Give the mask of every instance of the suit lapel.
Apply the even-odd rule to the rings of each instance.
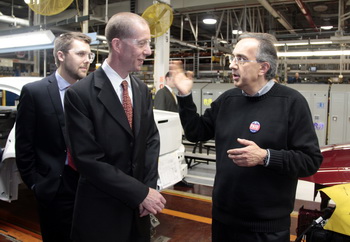
[[[174,98],[174,96],[173,95],[167,87],[164,87],[166,92],[166,95],[172,98],[173,100]]]
[[[55,74],[52,74],[48,79],[48,84],[47,88],[52,104],[59,122],[61,127],[62,133],[66,141],[65,128],[65,121],[63,109],[58,86],[57,81],[55,77]]]
[[[94,72],[94,76],[95,86],[100,89],[100,93],[97,96],[110,114],[132,137],[134,135],[133,134],[128,122],[124,109],[110,81],[105,73],[102,68],[100,68]]]

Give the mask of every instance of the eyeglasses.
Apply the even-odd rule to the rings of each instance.
[[[260,61],[254,60],[248,60],[244,58],[246,57],[238,56],[238,57],[233,55],[229,55],[229,59],[230,63],[234,63],[233,62],[240,65],[243,65],[248,62],[254,62],[258,63]]]
[[[133,44],[138,46],[139,48],[143,48],[147,46],[150,47],[151,41],[150,39],[145,39],[141,40],[128,38],[126,38],[122,40],[128,40],[133,43]]]
[[[81,58],[85,58],[87,56],[89,60],[90,64],[91,63],[94,61],[95,57],[95,53],[91,52],[90,53],[85,51],[78,51],[72,50],[75,54]]]

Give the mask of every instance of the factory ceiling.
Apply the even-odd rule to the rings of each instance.
[[[279,41],[303,40],[308,39],[327,39],[337,37],[346,37],[349,33],[349,23],[348,16],[350,0],[339,0],[335,1],[329,0],[314,1],[306,0],[247,0],[243,1],[235,0],[172,0],[170,4],[174,12],[174,18],[170,30],[170,36],[174,39],[199,46],[206,46],[214,39],[219,39],[234,43],[237,36],[234,31],[244,31],[265,32],[274,34]],[[81,22],[74,22],[76,16],[83,16],[84,0],[74,0],[68,9],[57,15],[45,17],[36,17],[23,0],[0,0],[0,35],[31,28],[20,24],[16,21],[1,20],[1,15],[8,16],[22,20],[29,20],[29,25],[50,29],[56,34],[66,31],[81,31]],[[150,0],[132,0],[128,1],[114,0],[86,0],[88,4],[89,20],[89,32],[95,32],[99,35],[104,35],[105,20],[118,11],[132,11],[140,14],[154,2]],[[213,25],[206,25],[202,21],[208,14],[217,19],[217,23]],[[328,31],[320,28],[325,25],[334,27]]]

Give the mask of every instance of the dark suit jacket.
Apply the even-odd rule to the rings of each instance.
[[[173,95],[169,90],[168,88],[164,86],[163,88],[158,90],[155,97],[154,102],[154,107],[157,109],[174,112],[178,112],[178,105],[175,100]]]
[[[151,95],[146,85],[136,78],[131,76],[131,82],[133,93],[133,132],[129,126],[125,112],[111,83],[102,68],[99,69],[70,87],[65,96],[65,106],[67,131],[74,161],[77,168],[81,175],[78,186],[74,216],[72,238],[76,241],[130,241],[131,228],[138,224],[138,233],[142,230],[149,235],[150,226],[149,217],[139,218],[139,204],[144,200],[148,193],[149,187],[156,188],[158,175],[159,136],[153,115]]]
[[[35,195],[42,201],[51,201],[59,188],[66,158],[65,126],[65,122],[62,104],[59,93],[57,81],[54,73],[48,77],[36,82],[26,84],[22,89],[19,102],[17,109],[16,126],[16,163],[24,183],[30,188],[35,184]]]

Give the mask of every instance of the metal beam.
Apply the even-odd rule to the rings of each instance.
[[[29,20],[27,20],[19,18],[12,16],[2,15],[0,11],[0,22],[3,22],[13,24],[15,26],[19,25],[24,26],[29,26]]]
[[[268,11],[269,11],[272,16],[276,19],[292,34],[296,34],[296,33],[293,29],[292,25],[279,13],[275,10],[267,0],[256,0]]]
[[[0,31],[0,36],[2,35],[6,35],[23,33],[30,32],[43,29],[49,29],[56,26],[61,26],[68,25],[72,23],[78,23],[84,21],[89,20],[89,15],[85,16],[79,16],[81,17],[76,16],[72,18],[66,19],[59,21],[41,25],[42,24],[23,28],[10,29],[8,30]]]

